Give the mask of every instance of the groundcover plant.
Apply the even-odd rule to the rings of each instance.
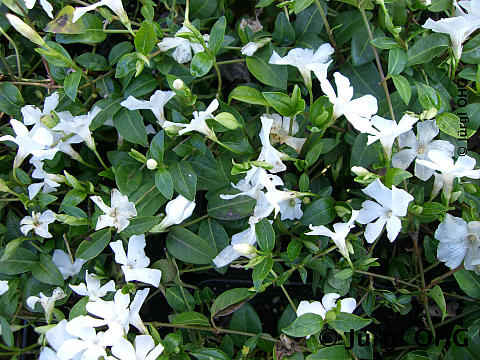
[[[0,334],[0,357],[15,359],[69,360],[242,359],[477,359],[480,352],[480,166],[478,128],[480,124],[480,0],[102,0],[98,2],[46,0],[1,0],[0,5]]]

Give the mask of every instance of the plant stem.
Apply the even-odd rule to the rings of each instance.
[[[394,277],[387,276],[379,274],[377,274],[369,272],[356,269],[355,268],[355,272],[358,273],[375,277],[391,281],[395,283],[397,282],[404,285],[417,288],[418,289],[419,288],[417,285],[411,284],[405,281],[399,280],[398,278]]]
[[[343,55],[341,54],[333,36],[333,33],[330,27],[325,13],[321,5],[319,0],[315,0],[316,5],[319,11],[319,13],[324,23],[326,32],[329,37],[331,43],[337,55],[338,59],[340,63],[343,63],[344,61]]]
[[[187,227],[199,222],[210,217],[209,213],[204,215],[198,218],[187,223],[178,225],[178,226],[183,227]]]
[[[221,94],[222,84],[222,78],[220,70],[217,63],[215,59],[214,58],[213,65],[214,66],[217,76],[217,83],[218,81],[217,89],[216,98],[219,99]]]
[[[283,285],[282,283],[280,286],[290,304],[294,310],[296,312],[297,312],[297,308],[293,302],[287,291]],[[269,272],[276,278],[278,278],[277,274],[275,273],[273,269]]]
[[[395,118],[391,100],[390,97],[386,81],[381,64],[379,56],[377,50],[375,46],[371,45],[373,50],[377,66],[380,76],[382,86],[384,90],[386,96],[387,102],[392,119],[395,120]],[[364,8],[360,6],[359,10],[362,16],[365,27],[367,30],[370,41],[374,41],[373,37]]]
[[[224,65],[236,63],[244,62],[247,60],[242,58],[243,59],[236,59],[228,60],[217,62],[217,65]]]
[[[7,39],[11,44],[14,49],[16,57],[17,66],[18,78],[20,80],[22,76],[21,70],[21,66],[19,54],[16,44],[12,38],[4,32],[3,28],[0,25],[0,31]]]
[[[452,275],[458,271],[464,268],[464,264],[462,264],[457,267],[458,268],[453,269],[442,275],[432,280],[429,285],[425,287],[425,289],[429,289],[439,283],[446,278]]]
[[[104,162],[103,161],[100,155],[96,149],[93,149],[93,151],[99,161],[106,171],[108,168]]]

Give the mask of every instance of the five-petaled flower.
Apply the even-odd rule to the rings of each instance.
[[[112,226],[116,228],[118,232],[122,231],[130,224],[129,219],[138,215],[137,214],[134,203],[130,202],[129,201],[127,196],[120,193],[120,191],[116,189],[111,189],[111,207],[107,206],[99,196],[92,196],[91,199],[105,214],[100,216],[97,221],[96,230],[106,227]]]
[[[202,44],[193,42],[178,35],[188,33],[192,34],[191,30],[184,26],[176,32],[175,37],[164,37],[158,45],[160,51],[164,52],[169,50],[175,48],[172,54],[172,56],[178,63],[183,64],[189,62],[192,58],[192,50],[194,54],[205,51]],[[209,35],[203,35],[204,39],[207,43],[209,39]]]
[[[32,211],[32,216],[27,216],[22,219],[20,223],[21,227],[20,228],[21,232],[26,236],[30,230],[34,230],[37,235],[47,239],[52,237],[48,230],[48,225],[52,223],[56,220],[54,211],[48,210],[42,213],[37,213],[34,211]]]
[[[62,250],[56,249],[52,256],[52,261],[58,268],[65,281],[68,277],[72,277],[79,273],[83,265],[85,264],[86,260],[80,258],[74,259],[76,260],[71,259],[69,255]]]
[[[131,95],[125,100],[121,102],[122,106],[130,110],[148,109],[152,111],[160,125],[163,126],[165,120],[164,109],[164,105],[174,97],[175,93],[172,91],[167,91],[157,90],[150,98],[149,100],[140,100]]]

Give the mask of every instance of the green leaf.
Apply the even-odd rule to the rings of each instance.
[[[55,42],[50,41],[46,41],[46,43],[49,47],[49,49],[41,48],[35,48],[35,51],[39,53],[46,59],[49,64],[65,68],[66,67],[75,67],[75,65],[67,51],[59,44]],[[57,38],[61,35],[57,35]]]
[[[299,39],[310,34],[316,34],[320,33],[324,25],[324,23],[316,5],[317,4],[312,4],[297,15],[293,24],[297,39]],[[320,3],[325,14],[327,14],[327,6],[325,1],[320,0]]]
[[[77,94],[78,87],[80,83],[81,77],[82,74],[80,70],[78,70],[71,73],[65,78],[64,82],[64,86],[65,94],[73,101],[75,101]]]
[[[413,65],[426,63],[441,54],[450,46],[449,41],[447,36],[443,34],[438,34],[434,33],[421,38],[415,42],[415,44],[408,50],[407,55],[407,61],[406,66],[411,66]]]
[[[408,105],[410,101],[411,95],[411,87],[407,79],[401,75],[392,74],[391,76],[395,86],[400,96],[406,105]]]
[[[164,130],[162,130],[156,134],[152,140],[150,146],[149,150],[150,156],[160,163],[163,163],[165,144],[164,134],[165,134]]]
[[[232,98],[233,99],[244,102],[250,104],[265,106],[269,106],[269,102],[265,100],[265,99],[260,91],[252,87],[248,86],[238,86],[229,94],[228,101],[230,104]]]
[[[343,312],[336,315],[335,320],[330,321],[329,324],[336,329],[341,331],[348,332],[352,329],[355,331],[361,329],[369,324],[373,321],[370,319],[364,319],[356,315]]]
[[[427,292],[428,296],[432,298],[438,306],[440,309],[442,313],[442,323],[447,314],[446,306],[446,302],[441,288],[439,285],[435,285],[435,286]]]
[[[407,171],[397,168],[390,168],[385,175],[385,186],[391,189],[392,185],[396,186],[405,180],[412,177],[412,174]]]
[[[102,252],[105,247],[109,244],[111,236],[109,229],[104,229],[94,233],[81,242],[76,252],[75,257],[80,258],[87,260],[93,259]]]
[[[157,216],[143,216],[137,217],[129,220],[129,224],[127,228],[122,231],[122,233],[125,237],[129,237],[133,235],[140,235],[145,233],[149,231],[157,224],[158,220]],[[137,210],[139,208],[137,205]],[[155,201],[158,202],[158,200]]]
[[[22,119],[22,115],[19,109],[24,106],[24,101],[20,92],[17,87],[12,84],[8,82],[4,82],[0,84],[0,111],[4,112],[9,115],[18,119]]]
[[[286,66],[269,64],[269,60],[272,54],[273,48],[271,43],[258,51],[252,56],[247,57],[246,62],[249,71],[261,82],[272,87],[284,90],[287,86],[287,79],[288,75]]]
[[[206,326],[206,327],[210,326],[210,322],[206,316],[200,313],[193,311],[186,311],[188,312],[183,312],[176,315],[175,316],[173,320],[173,324],[186,325],[193,325]]]
[[[125,77],[128,75],[134,75],[132,74],[136,71],[137,55],[134,53],[128,53],[124,55],[118,60],[117,66],[116,64],[115,78],[120,78],[120,79]]]
[[[272,35],[273,40],[281,46],[290,44],[295,41],[295,32],[292,26],[286,16],[283,12],[279,12],[276,19],[274,31]]]
[[[275,243],[275,234],[272,226],[269,221],[264,217],[262,220],[255,224],[255,230],[257,238],[257,241],[261,249],[266,252],[270,252],[273,250]]]
[[[195,301],[193,297],[188,290],[179,286],[172,286],[167,289],[165,296],[169,306],[173,309],[179,311],[185,311],[195,306]]]
[[[442,113],[437,115],[436,120],[437,125],[441,131],[453,137],[458,139],[463,138],[469,138],[475,134],[475,130],[464,126],[457,115],[450,113]]]
[[[224,38],[226,26],[226,20],[225,16],[221,16],[216,22],[213,26],[211,32],[210,31],[209,43],[208,45],[211,52],[214,57],[215,57],[219,50],[222,44]]]
[[[282,332],[290,336],[297,337],[303,337],[315,334],[322,329],[324,323],[323,319],[320,315],[311,313],[307,313],[297,318],[292,324],[287,327],[282,329]]]
[[[234,305],[241,303],[249,299],[255,295],[249,291],[248,288],[235,288],[226,291],[219,295],[215,300],[212,305],[210,309],[212,319],[223,315],[222,312],[225,312]]]
[[[160,167],[162,168],[157,169],[155,173],[155,183],[158,189],[162,194],[164,196],[168,199],[172,199],[174,191],[174,187],[172,177],[166,168]]]
[[[12,347],[14,346],[14,337],[9,323],[7,319],[6,319],[2,316],[0,316],[1,327],[2,333],[2,337],[4,341],[7,346]]]
[[[213,218],[230,221],[244,218],[248,216],[252,213],[256,203],[256,200],[249,196],[238,196],[229,200],[220,199],[219,194],[223,194],[238,193],[233,189],[228,189],[208,198],[208,212]]]
[[[96,15],[87,13],[82,16],[74,25],[78,22],[82,22],[84,30],[80,33],[76,34],[57,34],[55,38],[57,42],[67,44],[76,43],[93,44],[102,42],[106,39],[107,35],[103,30],[103,23],[101,19]]]
[[[155,31],[152,25],[148,22],[144,21],[141,26],[138,30],[135,35],[134,42],[136,50],[146,55],[148,55],[153,49],[157,43],[157,39]]]
[[[349,10],[340,12],[338,16],[334,18],[331,27],[336,30],[332,32],[338,47],[340,47],[347,43],[352,37],[359,29],[364,27],[362,16],[358,10]],[[372,12],[366,12],[366,16],[369,21],[372,17]]]
[[[335,274],[334,277],[338,279],[344,280],[349,278],[353,275],[354,271],[351,268],[347,268]]]
[[[85,296],[80,299],[71,309],[69,313],[69,320],[70,320],[76,317],[84,315],[87,315],[86,306],[86,305],[89,301],[89,297]]]
[[[359,134],[356,138],[352,148],[350,162],[350,168],[354,166],[360,166],[365,168],[374,162],[373,161],[377,159],[377,152],[373,146],[367,146],[367,134]]]
[[[0,261],[0,273],[7,275],[17,275],[31,270],[36,265],[37,261],[37,257],[32,251],[19,247],[5,258],[4,256]]]
[[[194,55],[191,61],[190,67],[190,71],[192,75],[197,77],[201,77],[205,75],[209,72],[213,65],[213,59],[205,52],[198,52],[198,53]]]
[[[134,48],[130,42],[129,41],[125,41],[117,44],[113,46],[108,56],[108,61],[110,65],[113,65],[117,63],[123,55],[130,53]]]
[[[142,172],[138,171],[138,169],[130,165],[123,165],[115,170],[115,178],[118,188],[121,193],[125,195],[129,195],[139,187],[142,182],[143,178]]]
[[[454,273],[454,276],[460,288],[469,296],[475,298],[480,298],[480,276],[476,275],[474,272],[462,269]]]
[[[461,60],[462,62],[470,64],[478,64],[480,57],[480,34],[478,34],[467,42],[464,46],[462,51]]]
[[[379,37],[374,39],[370,42],[377,48],[382,49],[391,49],[399,46],[396,40],[392,38],[386,37]]]
[[[351,358],[344,345],[334,345],[334,346],[322,348],[315,353],[307,356],[306,360],[350,360]]]
[[[334,203],[333,199],[329,197],[317,200],[308,207],[301,218],[299,222],[303,225],[308,226],[312,224],[316,226],[325,225],[333,221],[336,216],[336,213],[334,207]]]
[[[190,17],[191,19],[202,18],[207,18],[211,16],[215,11],[218,5],[218,0],[191,0],[190,3]]]
[[[106,59],[104,56],[94,53],[84,53],[77,57],[76,60],[79,64],[83,66],[85,69],[93,71],[104,71],[108,70],[109,67]]]
[[[405,67],[406,62],[407,58],[406,52],[402,49],[398,47],[393,47],[395,48],[390,49],[389,53],[388,66],[388,74],[392,75],[395,74],[400,74],[403,70]]]
[[[172,178],[175,190],[186,198],[191,201],[195,200],[197,176],[191,165],[186,161],[182,161],[174,163],[169,166],[169,171]]]
[[[360,27],[353,35],[351,43],[351,48],[352,62],[353,66],[360,66],[368,63],[374,60],[374,54],[372,46],[370,42],[368,33],[365,27]]]
[[[252,278],[254,285],[255,291],[259,291],[261,285],[266,276],[269,274],[273,267],[274,262],[273,259],[269,258],[265,258],[260,264],[256,265],[252,273]]]
[[[223,249],[229,245],[229,239],[227,234],[223,226],[216,221],[210,218],[209,218],[201,222],[199,230],[198,235],[208,243],[210,247],[214,249],[216,254],[220,253]]]
[[[45,284],[59,286],[63,286],[64,282],[63,277],[58,268],[49,257],[43,254],[40,254],[39,260],[32,269],[32,273],[35,279]]]
[[[330,138],[323,138],[318,141],[307,153],[306,158],[305,156],[305,161],[308,167],[316,163],[320,155],[325,154],[329,152],[339,144],[339,140]]]
[[[217,255],[214,249],[203,239],[187,229],[176,226],[171,228],[166,240],[167,250],[176,258],[187,263],[198,264],[210,264],[213,258]]]
[[[237,120],[233,114],[227,112],[223,112],[218,114],[214,117],[214,120],[226,128],[230,130],[233,130],[239,127],[241,127],[241,125]]]
[[[260,319],[258,315],[254,309],[249,303],[246,303],[236,311],[233,315],[229,325],[229,329],[244,332],[256,334],[260,334],[262,331],[262,325]],[[250,337],[239,335],[231,335],[233,341],[235,345],[239,347],[243,346]]]
[[[113,117],[113,122],[120,135],[128,141],[135,144],[139,144],[143,146],[148,146],[148,143],[146,129],[141,115],[138,110],[131,111],[126,108],[122,107]]]
[[[418,99],[420,103],[425,110],[429,110],[433,108],[440,110],[441,106],[441,98],[437,91],[431,87],[425,84],[416,82],[416,86],[418,95]]]
[[[218,349],[210,348],[202,348],[191,352],[189,354],[199,360],[231,360],[231,358],[222,351]]]
[[[149,94],[156,89],[159,85],[159,81],[151,75],[145,74],[141,74],[141,75],[133,79],[123,91],[123,95],[126,99],[129,96],[140,97]]]

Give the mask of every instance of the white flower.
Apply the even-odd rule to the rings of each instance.
[[[11,141],[17,144],[18,148],[13,167],[18,168],[26,157],[31,154],[36,157],[40,157],[48,153],[48,159],[52,159],[56,152],[51,152],[49,147],[53,142],[53,137],[46,128],[37,128],[29,131],[24,124],[14,119],[10,119],[10,123],[16,135],[15,139],[12,135],[7,135],[0,137],[0,141]]]
[[[335,120],[341,116],[344,115],[354,128],[363,133],[373,129],[369,119],[378,111],[377,99],[373,96],[368,94],[352,100],[354,94],[354,90],[348,78],[338,72],[337,71],[334,75],[337,91],[337,95],[335,92],[330,82],[326,78],[320,78],[320,82],[322,90],[327,96],[333,105],[333,116],[332,120]]]
[[[92,111],[88,112],[86,115],[82,115],[73,117],[69,112],[65,112],[59,113],[60,122],[52,130],[58,131],[62,131],[66,135],[73,135],[78,137],[82,139],[87,145],[91,149],[95,149],[95,144],[89,127],[92,121],[95,117],[102,109],[96,106]]]
[[[468,223],[461,218],[453,216],[447,213],[445,221],[439,225],[435,233],[435,238],[440,241],[437,250],[437,258],[441,261],[446,263],[445,265],[453,269],[457,267],[464,261],[465,269],[470,270],[475,270],[475,266],[480,264],[480,221],[472,221]]]
[[[231,244],[222,250],[213,260],[213,262],[217,268],[225,266],[229,264],[244,254],[234,249],[234,246],[242,244],[243,248],[247,244],[252,246],[256,244],[257,240],[255,229],[255,225],[250,225],[250,227],[243,231],[232,236]]]
[[[52,13],[53,7],[48,1],[44,0],[40,0],[40,3],[42,7],[49,17],[53,19],[53,15]],[[28,9],[31,9],[35,6],[36,0],[25,0],[25,4]]]
[[[257,160],[265,162],[273,166],[273,169],[269,172],[276,173],[286,170],[286,166],[283,163],[281,157],[285,155],[277,150],[271,145],[270,140],[270,135],[271,129],[273,125],[273,118],[264,116],[261,116],[262,128],[259,134],[260,139],[262,144],[262,149],[259,156]]]
[[[469,15],[473,15],[479,17],[480,17],[480,1],[476,0],[468,0],[460,1],[454,0],[454,4],[457,8],[457,12],[461,15],[466,15],[465,11],[463,9],[467,11]]]
[[[52,210],[47,210],[42,213],[37,213],[32,210],[32,216],[27,216],[22,219],[20,223],[21,227],[20,228],[21,232],[25,235],[27,235],[29,231],[33,229],[36,234],[44,238],[51,238],[52,236],[48,230],[48,225],[56,221],[55,214]]]
[[[128,317],[127,322],[127,326],[130,324],[144,334],[148,334],[148,331],[145,326],[139,314],[140,309],[149,293],[150,288],[146,288],[142,290],[137,290],[134,298],[130,305]]]
[[[182,223],[185,220],[191,216],[196,205],[194,201],[190,201],[181,195],[178,195],[175,199],[168,202],[165,209],[166,216],[162,220],[159,225],[155,227],[162,231],[173,225]]]
[[[128,282],[135,280],[150,284],[154,286],[158,287],[161,279],[161,271],[157,269],[153,269],[147,268],[150,262],[149,258],[145,254],[144,249],[146,245],[144,234],[131,236],[128,242],[128,249],[126,254],[123,246],[122,239],[115,242],[111,242],[110,245],[115,254],[115,261],[120,264],[125,276],[125,280]]]
[[[107,283],[101,287],[100,279],[97,275],[93,274],[89,274],[86,270],[85,278],[85,282],[78,285],[69,285],[72,290],[79,295],[84,296],[88,296],[90,302],[98,301],[107,294],[107,292],[115,292],[115,284],[113,280],[111,280]]]
[[[325,320],[325,314],[332,309],[336,309],[340,302],[340,312],[348,313],[352,313],[355,309],[356,305],[356,300],[353,298],[349,298],[341,299],[338,303],[337,299],[341,296],[339,294],[333,293],[328,293],[323,296],[321,304],[319,301],[307,302],[309,301],[301,301],[297,309],[296,315],[299,317],[307,313],[311,313],[319,315]]]
[[[227,200],[229,200],[239,196],[249,196],[256,199],[258,197],[257,192],[265,187],[263,183],[266,180],[261,180],[265,177],[268,177],[268,174],[266,170],[259,167],[253,166],[246,174],[245,178],[240,180],[236,185],[232,183],[232,187],[241,191],[240,193],[230,195],[226,194],[221,194],[220,198]],[[283,182],[278,176],[274,176],[274,179],[279,180],[278,185],[283,185]]]
[[[23,121],[25,125],[38,125],[42,124],[43,125],[41,121],[43,117],[51,116],[51,112],[55,110],[58,105],[59,101],[59,94],[60,93],[56,92],[45,98],[44,102],[43,111],[33,105],[28,105],[24,106],[21,110],[23,117]],[[36,1],[34,0],[33,3]]]
[[[268,202],[273,208],[276,217],[279,212],[281,212],[282,208],[288,213],[283,216],[290,216],[292,211],[290,209],[291,205],[289,206],[285,206],[285,202],[290,202],[297,198],[297,192],[292,191],[288,190],[284,191],[276,189],[274,183],[270,180],[264,184],[266,185],[267,191],[265,194],[265,198]],[[284,205],[281,207],[280,204]],[[296,205],[293,205],[294,208]],[[292,210],[295,212],[295,209]],[[265,217],[269,215],[263,216]]]
[[[422,122],[417,122],[417,138],[412,130],[400,135],[398,140],[401,149],[407,147],[411,149],[404,149],[393,155],[392,160],[392,166],[406,170],[414,159],[424,160],[428,160],[428,151],[432,150],[436,150],[445,152],[447,156],[452,157],[454,152],[454,145],[447,141],[441,140],[431,141],[439,134],[439,129],[434,120],[427,120]],[[424,181],[428,180],[434,173],[432,169],[416,162],[415,165],[415,176]]]
[[[135,347],[126,339],[122,337],[111,347],[112,354],[121,360],[156,360],[158,356],[162,353],[164,349],[161,343],[155,346],[153,338],[149,335],[137,335],[135,338]]]
[[[387,235],[388,239],[392,242],[396,239],[401,229],[401,221],[399,217],[405,216],[407,212],[408,204],[414,200],[413,196],[405,191],[392,186],[391,190],[384,186],[378,178],[364,189],[362,191],[367,195],[375,199],[378,203],[369,200],[362,202],[362,208],[356,220],[362,224],[367,224],[364,236],[368,243],[374,242],[378,238],[386,223]],[[372,221],[378,218],[374,224]]]
[[[448,34],[452,41],[454,57],[457,61],[460,59],[463,47],[463,42],[475,31],[480,27],[480,17],[471,15],[464,15],[456,17],[446,18],[435,21],[429,18],[422,27],[428,29],[429,29],[435,32]]]
[[[351,229],[355,226],[354,222],[357,218],[360,212],[357,210],[353,210],[350,220],[346,223],[335,223],[333,226],[334,231],[333,232],[324,226],[313,226],[311,223],[309,227],[312,231],[305,234],[308,235],[326,236],[332,239],[342,255],[348,259],[349,255],[345,240]]]
[[[6,14],[5,16],[11,25],[23,36],[32,42],[40,46],[44,46],[45,42],[35,30],[20,19],[16,16],[12,14]]]
[[[39,293],[39,297],[35,296],[31,296],[27,298],[26,303],[32,310],[34,310],[36,303],[39,302],[44,310],[47,323],[49,323],[51,318],[52,313],[55,305],[55,301],[66,297],[66,295],[60,287],[56,287],[53,291],[50,297],[45,296],[42,292]]]
[[[318,79],[326,78],[328,66],[330,65],[331,61],[329,61],[331,55],[334,51],[333,47],[330,44],[326,43],[320,46],[315,52],[311,49],[295,48],[290,50],[286,56],[282,58],[274,51],[269,61],[270,64],[281,65],[290,65],[298,68],[302,76],[307,87],[311,88],[311,72],[312,70]]]
[[[122,23],[128,27],[130,23],[128,17],[127,13],[125,11],[121,0],[101,0],[101,1],[85,7],[76,8],[73,15],[72,23],[74,23],[86,13],[90,11],[94,10],[98,7],[102,6],[106,6],[116,14],[119,18]]]
[[[431,150],[427,153],[429,160],[415,160],[418,164],[426,166],[434,170],[441,172],[442,176],[435,174],[434,194],[442,188],[444,193],[447,198],[450,198],[454,180],[456,178],[468,177],[474,179],[480,179],[480,170],[473,170],[476,163],[475,159],[467,155],[459,157],[455,163],[451,157],[449,157],[447,153],[437,150]]]
[[[209,127],[206,122],[207,119],[214,119],[214,116],[211,114],[218,108],[219,104],[217,99],[214,99],[210,104],[205,111],[199,111],[201,112],[194,111],[193,114],[194,117],[189,124],[171,122],[166,120],[163,125],[164,129],[172,126],[174,127],[183,128],[178,132],[179,136],[191,131],[196,131],[201,133],[205,135],[210,139],[214,141],[217,139],[215,134]]]
[[[121,102],[120,105],[130,110],[147,109],[151,110],[157,119],[158,123],[161,125],[163,125],[165,121],[164,110],[164,105],[175,96],[175,92],[171,91],[167,91],[157,90],[150,98],[149,100],[139,100],[134,97],[130,95],[127,99]]]
[[[106,227],[112,226],[116,228],[118,232],[123,231],[129,224],[128,218],[129,219],[138,215],[137,214],[134,203],[128,201],[128,197],[122,194],[116,189],[111,189],[111,207],[107,206],[99,196],[92,196],[91,198],[106,215],[101,215],[98,219],[96,227],[96,230]]]
[[[279,211],[281,215],[281,220],[284,220],[288,219],[293,220],[302,218],[303,212],[301,208],[302,201],[298,198],[293,198],[295,199],[290,199],[284,200],[278,203],[280,209]]]
[[[39,161],[32,157],[32,162],[36,169],[32,172],[31,177],[37,179],[42,179],[43,181],[39,183],[33,183],[28,186],[29,198],[32,199],[42,190],[43,193],[49,193],[55,191],[57,187],[59,187],[60,183],[64,181],[64,177],[61,175],[47,173],[47,172],[43,170],[43,162]]]
[[[9,290],[8,280],[0,280],[0,296],[2,295]]]
[[[184,89],[185,88],[185,84],[182,79],[178,78],[174,80],[172,85],[175,90],[180,91]]]
[[[88,316],[83,317],[83,321],[86,326],[90,326],[97,327],[106,325],[109,327],[109,331],[113,333],[122,333],[126,330],[128,330],[128,317],[129,313],[128,308],[130,301],[129,293],[123,295],[122,290],[117,290],[114,296],[114,301],[105,301],[100,299],[86,304],[86,310],[91,314],[99,318],[95,318]]]
[[[244,55],[249,56],[253,56],[254,53],[258,50],[263,47],[271,41],[271,39],[269,38],[264,38],[254,42],[249,42],[241,48],[241,53]]]
[[[52,259],[53,263],[58,267],[65,281],[68,277],[72,277],[79,273],[82,267],[86,260],[78,258],[72,263],[71,259],[70,259],[69,255],[62,250],[56,249],[53,254]]]
[[[158,44],[160,51],[164,52],[169,50],[173,48],[177,48],[173,51],[172,56],[178,63],[183,64],[189,62],[192,58],[192,50],[194,54],[205,51],[202,44],[192,42],[185,38],[177,36],[183,33],[191,33],[191,30],[184,26],[176,32],[175,37],[166,37]],[[203,35],[205,42],[209,39],[208,35]]]
[[[412,129],[413,124],[415,124],[418,120],[418,118],[412,117],[407,114],[405,114],[401,119],[398,124],[393,120],[388,120],[376,115],[372,117],[371,122],[376,129],[372,129],[367,133],[373,134],[368,136],[367,146],[378,140],[380,140],[384,151],[388,159],[390,159],[393,145],[395,138],[404,133]]]
[[[238,244],[232,245],[234,250],[240,253],[241,255],[246,256],[256,253],[257,249],[253,246],[247,243],[242,243]]]
[[[292,135],[296,134],[299,130],[299,126],[295,118],[283,117],[281,115],[274,113],[276,114],[264,114],[263,117],[272,118],[273,122],[270,133],[270,139],[273,144],[277,143],[284,143],[295,149],[296,153],[300,153],[303,146],[307,139],[305,138],[297,138],[289,135],[290,124],[292,121]]]
[[[58,324],[51,328],[46,332],[45,337],[49,344],[53,349],[53,350],[44,346],[39,358],[41,360],[58,360],[57,352],[66,340],[76,339],[76,337],[68,332],[66,328],[67,323],[67,319],[62,319]]]

